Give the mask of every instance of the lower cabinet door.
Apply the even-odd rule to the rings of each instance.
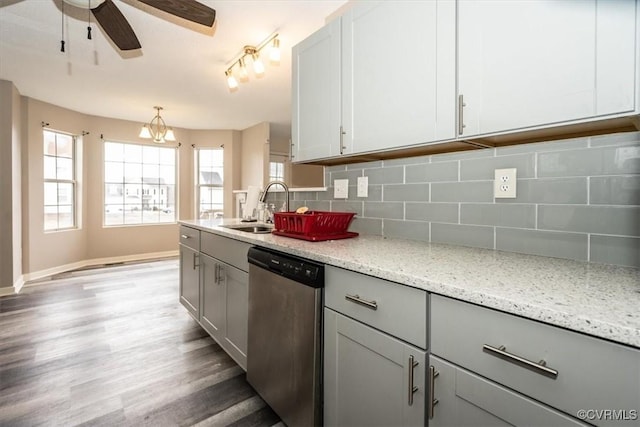
[[[197,320],[199,317],[200,296],[199,281],[199,258],[200,256],[198,252],[184,245],[179,245],[180,263],[180,302]]]
[[[200,254],[201,259],[200,264],[202,287],[202,297],[201,324],[208,333],[219,343],[224,339],[225,335],[226,305],[226,282],[221,278],[219,261],[204,254]]]
[[[226,331],[225,338],[227,345],[225,349],[242,368],[246,370],[246,363],[248,328],[248,273],[223,262],[220,267],[220,274],[225,283],[226,297]]]
[[[324,308],[324,425],[332,426],[424,426],[426,421],[425,412],[426,395],[425,390],[426,355],[424,351],[403,342],[342,315],[330,309]]]
[[[588,426],[578,420],[548,407],[506,388],[458,367],[434,356],[430,356],[430,368],[434,370],[428,374],[428,382],[433,381],[433,395],[428,398],[427,405],[427,412],[430,418],[428,422],[430,427],[450,426],[454,427],[471,426],[578,426]]]

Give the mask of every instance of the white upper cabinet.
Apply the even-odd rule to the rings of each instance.
[[[459,93],[463,98],[461,135],[465,137],[518,130],[540,126],[547,127],[568,122],[601,118],[607,116],[631,114],[636,108],[636,12],[637,2],[633,0],[576,0],[518,1],[458,0]]]
[[[294,47],[292,53],[292,161],[298,162],[335,156],[339,154],[340,122],[340,19],[336,19]]]
[[[344,132],[342,154],[358,153],[426,143],[455,137],[455,1],[409,1],[361,2],[342,15],[342,126]]]
[[[377,151],[455,138],[455,2],[451,0],[432,1],[381,1],[356,3],[351,9],[293,48],[293,71],[292,136],[295,162]]]

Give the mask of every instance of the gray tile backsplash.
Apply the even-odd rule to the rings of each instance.
[[[295,204],[306,202],[311,209],[357,212],[349,229],[360,233],[476,247],[610,264],[640,267],[640,131],[585,138],[571,139],[489,149],[326,167],[328,192],[302,193],[295,197]],[[493,199],[493,169],[517,167],[517,199]],[[333,179],[350,179],[349,200],[333,199]],[[356,194],[356,179],[366,175],[369,179],[369,198],[359,198]]]

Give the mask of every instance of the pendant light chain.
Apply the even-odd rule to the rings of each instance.
[[[61,20],[61,46],[60,51],[64,53],[65,51],[64,31],[64,1],[62,1],[61,4],[61,9],[62,13]]]
[[[90,40],[92,39],[91,30],[92,32],[91,23],[91,0],[89,0],[88,5],[88,20],[87,35],[87,39]]]

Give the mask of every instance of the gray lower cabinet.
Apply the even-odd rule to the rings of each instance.
[[[243,242],[187,227],[180,226],[180,301],[199,323],[240,366],[246,370],[247,335],[248,319],[248,275],[247,252],[250,245]]]
[[[427,404],[430,417],[428,426],[435,427],[449,426],[453,427],[474,426],[526,426],[530,425],[549,426],[584,426],[588,425],[515,392],[432,355],[430,359],[430,369],[434,369],[428,380],[433,382],[432,389],[433,395],[429,397]]]
[[[180,270],[180,302],[197,320],[199,317],[200,298],[199,279],[199,252],[185,245],[179,244]]]
[[[324,308],[324,425],[332,426],[423,426],[425,422],[425,383],[426,352],[329,309]]]
[[[425,291],[355,272],[331,266],[325,266],[324,350],[324,424],[328,426],[424,426],[426,422],[425,405],[427,398],[425,384],[427,365],[428,296]]]
[[[246,369],[247,334],[248,320],[248,273],[209,256],[201,254],[201,263],[202,303],[200,323],[220,345],[242,368]]]
[[[519,426],[538,425],[551,426],[582,425],[582,421],[598,426],[638,426],[640,410],[640,350],[495,310],[446,297],[432,294],[430,298],[431,306],[431,364],[434,370],[433,384],[435,389],[432,398],[438,400],[431,425],[476,425],[473,413],[477,413],[477,419],[487,420],[481,425],[498,426],[505,422]]]

